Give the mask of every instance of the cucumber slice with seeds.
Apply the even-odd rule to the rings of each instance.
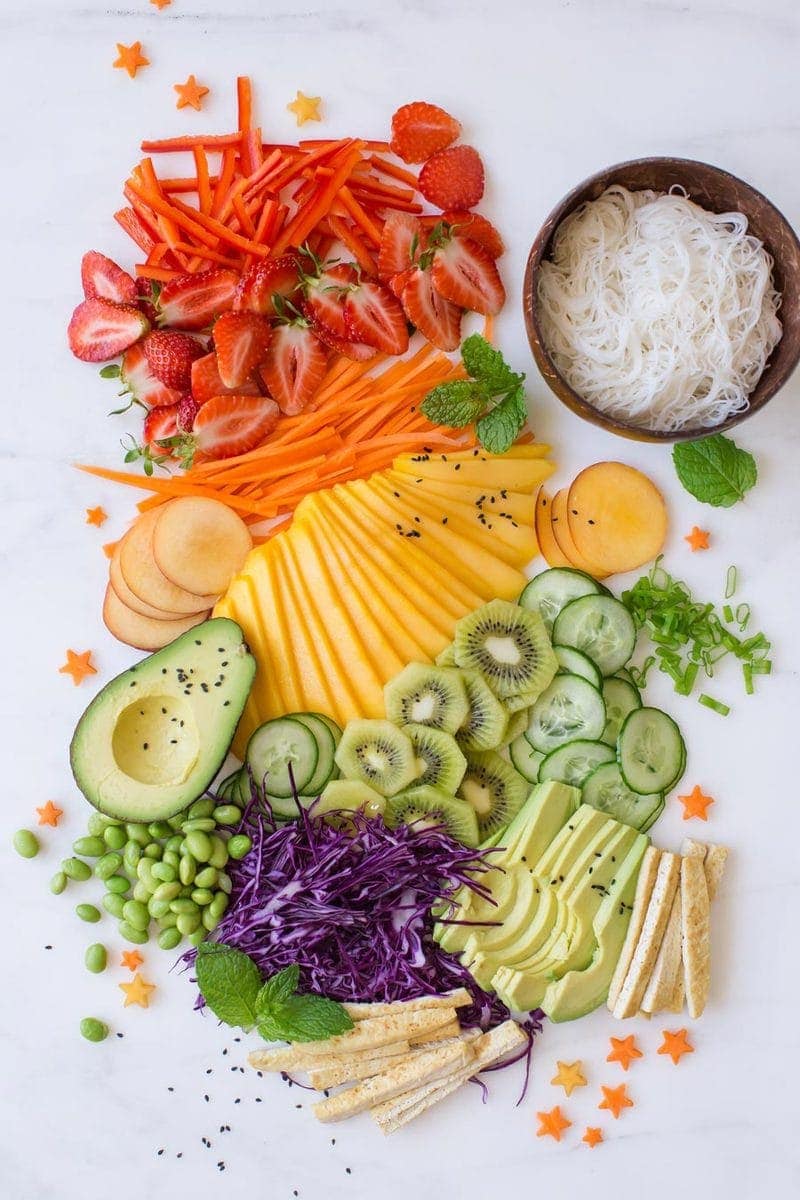
[[[618,764],[612,761],[596,768],[583,783],[581,801],[638,830],[649,828],[663,808],[663,796],[658,792],[647,795],[635,793],[626,785]]]
[[[642,707],[631,712],[625,720],[619,735],[617,754],[622,776],[628,787],[639,794],[648,795],[654,792],[664,793],[674,786],[683,773],[686,759],[685,745],[677,724],[665,713],[656,708]]]
[[[576,598],[599,593],[601,589],[599,584],[589,576],[579,570],[568,568],[552,568],[541,573],[529,582],[521,594],[518,602],[521,607],[538,611],[549,634],[558,615],[565,605]]]
[[[259,785],[263,783],[267,792],[272,796],[285,799],[304,791],[315,773],[319,756],[316,738],[309,728],[297,720],[287,716],[266,722],[253,733],[247,746],[246,762]]]
[[[602,693],[606,707],[607,723],[601,739],[615,748],[622,725],[629,713],[642,706],[641,695],[634,685],[619,677],[610,677],[602,683]]]
[[[603,742],[581,739],[559,747],[546,756],[539,769],[539,783],[553,780],[575,787],[582,787],[585,781],[598,766],[614,761],[614,750]]]
[[[612,675],[628,662],[634,651],[636,640],[636,631],[633,619],[628,611],[620,601],[609,595],[599,594],[585,596],[574,600],[567,604],[558,615],[553,628],[553,640],[555,644],[570,646],[587,654],[605,676]]]
[[[567,673],[581,676],[598,689],[602,689],[603,676],[594,662],[585,654],[580,651],[568,646],[553,645],[553,650],[560,667],[559,673]]]
[[[309,729],[317,742],[318,756],[317,766],[313,775],[303,789],[307,795],[318,796],[328,781],[338,773],[334,760],[337,741],[329,724],[319,714],[308,712],[293,714],[293,718]]]
[[[531,711],[526,737],[535,749],[547,754],[560,745],[580,739],[595,741],[600,738],[606,725],[606,711],[601,692],[585,679],[577,675],[566,674],[557,676],[535,703]]]
[[[535,749],[523,734],[510,743],[509,752],[511,761],[516,770],[530,783],[534,784],[538,782],[539,767],[545,756],[542,752]]]

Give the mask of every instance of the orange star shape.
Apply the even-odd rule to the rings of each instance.
[[[630,1035],[625,1038],[610,1037],[612,1050],[607,1056],[606,1062],[618,1062],[626,1072],[629,1069],[631,1062],[644,1056],[635,1044],[635,1035]]]
[[[691,548],[692,552],[708,549],[710,535],[708,531],[702,530],[695,525],[688,536],[687,534],[684,539],[688,543]]]
[[[91,651],[79,653],[69,648],[66,652],[66,661],[59,669],[59,673],[71,675],[74,684],[78,686],[88,676],[97,674],[97,670],[91,663]]]
[[[573,1124],[561,1113],[560,1106],[556,1106],[548,1112],[537,1112],[536,1116],[540,1123],[537,1133],[537,1137],[550,1136],[560,1143],[562,1132]]]
[[[139,966],[143,963],[144,959],[137,949],[132,951],[123,951],[121,955],[121,966],[125,967],[132,972],[136,972]]]
[[[118,57],[113,63],[113,67],[127,71],[129,77],[134,78],[140,68],[150,65],[150,61],[143,55],[140,41],[136,41],[129,46],[117,43]]]
[[[171,5],[172,0],[150,0],[150,3],[155,6],[160,10]]]
[[[586,1143],[590,1148],[594,1148],[604,1140],[601,1129],[597,1127],[587,1127],[584,1134],[582,1141]]]
[[[86,523],[98,527],[102,526],[107,519],[107,514],[101,505],[96,507],[86,509]]]
[[[623,1109],[629,1107],[633,1107],[633,1101],[628,1097],[626,1084],[622,1084],[615,1088],[601,1086],[604,1098],[597,1107],[600,1109],[605,1109],[611,1112],[615,1119],[618,1119]]]
[[[684,1028],[677,1031],[662,1031],[664,1042],[658,1049],[658,1054],[671,1056],[674,1065],[678,1064],[682,1056],[694,1052],[694,1048],[687,1040],[687,1030]]]
[[[143,1008],[149,1008],[150,993],[155,990],[155,985],[146,982],[140,974],[136,973],[131,983],[124,983],[117,985],[125,994],[124,1006],[137,1005]]]
[[[41,826],[49,826],[56,827],[63,812],[63,810],[55,805],[52,801],[48,800],[44,806],[35,808],[38,815],[38,824]]]
[[[582,1072],[582,1064],[579,1060],[573,1063],[557,1061],[558,1072],[550,1081],[552,1085],[563,1087],[566,1095],[570,1096],[575,1088],[586,1086],[587,1081]]]
[[[321,97],[309,97],[298,90],[294,101],[287,105],[287,109],[295,114],[297,125],[301,126],[309,121],[321,121],[321,116],[319,112],[319,107],[321,103]]]
[[[176,107],[180,109],[190,106],[197,111],[200,111],[203,97],[209,93],[209,88],[199,84],[196,80],[195,75],[191,73],[184,84],[174,84],[173,88],[178,96]]]
[[[695,786],[689,794],[677,796],[684,809],[683,819],[688,820],[695,817],[704,821],[708,821],[707,809],[715,802],[713,798],[703,793],[699,786]]]

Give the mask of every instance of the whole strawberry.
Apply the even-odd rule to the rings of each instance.
[[[149,367],[156,378],[169,387],[184,392],[189,391],[191,386],[191,368],[194,361],[205,354],[205,348],[194,338],[187,334],[173,331],[159,330],[151,332],[144,340],[143,346]]]

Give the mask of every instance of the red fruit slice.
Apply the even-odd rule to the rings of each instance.
[[[380,248],[378,258],[378,273],[381,279],[386,280],[412,266],[423,247],[423,226],[414,215],[394,210],[387,217],[382,231]]]
[[[194,458],[195,463],[226,458],[246,452],[262,442],[275,426],[279,418],[279,408],[271,398],[242,395],[221,395],[213,398],[201,407],[195,418],[192,431],[196,447]]]
[[[307,280],[305,287],[305,299],[304,310],[315,326],[345,340],[349,337],[344,318],[344,300],[349,288],[357,282],[358,276],[357,271],[349,264],[338,264],[322,270],[319,276]]]
[[[81,280],[85,298],[102,298],[116,303],[136,305],[138,299],[137,286],[133,278],[109,258],[97,251],[90,251],[83,255],[81,266]]]
[[[201,406],[216,396],[235,393],[242,395],[261,395],[261,390],[254,379],[249,379],[235,389],[227,389],[219,374],[216,353],[212,352],[197,360],[192,364],[191,379],[191,392],[196,402]]]
[[[277,326],[274,330],[272,340],[260,369],[261,376],[270,393],[284,414],[295,415],[305,409],[317,391],[326,371],[327,355],[324,347],[308,326],[290,324]]]
[[[146,317],[137,307],[119,304],[95,297],[84,301],[74,310],[67,333],[69,347],[76,357],[87,362],[106,362],[116,357],[146,334],[150,327]]]
[[[505,248],[501,235],[491,222],[481,214],[468,212],[463,210],[449,210],[441,214],[441,219],[451,225],[455,235],[467,238],[484,247],[495,260],[504,254]]]
[[[177,420],[176,421],[178,430],[183,433],[189,433],[192,431],[195,418],[201,407],[190,394],[183,397],[178,404]]]
[[[460,136],[461,124],[443,109],[427,102],[418,101],[401,106],[392,117],[390,146],[393,152],[407,163],[422,163],[436,152],[449,146]]]
[[[349,336],[352,341],[365,343],[391,355],[400,355],[407,351],[409,340],[405,314],[399,301],[389,289],[378,282],[363,279],[358,287],[349,292],[344,302],[344,317]]]
[[[430,269],[426,270],[416,269],[403,290],[402,303],[407,316],[428,341],[442,350],[451,351],[459,347],[462,309],[447,300],[434,288]]]
[[[143,429],[143,444],[150,449],[153,454],[163,455],[169,449],[156,445],[159,441],[176,436],[179,432],[178,424],[179,402],[168,406],[161,406],[150,411],[145,418]]]
[[[169,330],[156,330],[148,334],[143,343],[143,348],[152,373],[167,386],[182,392],[188,391],[191,385],[191,371],[193,362],[205,354],[205,349],[195,338],[187,334]]]
[[[156,325],[158,318],[158,314],[156,306],[156,298],[158,293],[159,285],[155,285],[155,291],[153,281],[142,278],[136,278],[136,289],[138,300],[138,306],[147,317],[151,324]]]
[[[484,170],[482,161],[476,150],[472,146],[460,145],[437,152],[423,166],[419,176],[419,190],[430,203],[441,209],[470,209],[480,201],[484,192]]]
[[[256,264],[243,275],[237,287],[233,304],[234,311],[252,311],[264,316],[272,316],[276,313],[274,295],[289,299],[298,292],[300,285],[298,264],[295,258],[287,255]]]
[[[356,362],[365,362],[374,357],[378,352],[376,347],[360,342],[352,342],[346,338],[342,338],[321,327],[314,327],[314,333],[321,342],[330,349]]]
[[[138,342],[124,352],[120,369],[120,378],[128,394],[135,400],[149,408],[171,405],[177,403],[180,397],[178,392],[165,384],[152,373],[145,351],[143,342]]]
[[[197,330],[208,327],[216,316],[231,309],[238,281],[238,275],[232,271],[219,269],[181,276],[165,283],[160,292],[158,302],[161,324],[185,330]]]
[[[219,375],[227,389],[235,389],[248,380],[254,370],[263,359],[271,338],[271,326],[265,318],[254,312],[231,312],[222,315],[215,323],[213,333]]]
[[[402,294],[405,287],[408,282],[414,275],[416,268],[412,266],[392,276],[388,281],[388,285],[391,290],[398,299],[402,299]]]
[[[453,237],[435,252],[432,268],[432,277],[434,286],[440,295],[454,304],[483,315],[496,315],[505,302],[505,291],[494,260],[484,248],[471,240],[459,237]]]

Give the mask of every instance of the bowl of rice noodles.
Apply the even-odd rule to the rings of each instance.
[[[678,441],[729,429],[764,406],[789,378],[800,356],[800,242],[786,219],[768,199],[745,182],[713,165],[686,159],[654,157],[617,164],[586,179],[558,204],[539,231],[528,258],[524,288],[525,321],[533,356],[550,389],[576,414],[615,433],[641,441]]]

